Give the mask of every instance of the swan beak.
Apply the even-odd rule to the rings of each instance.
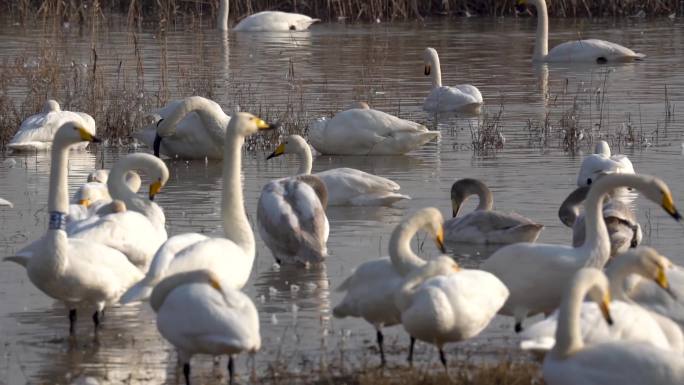
[[[162,187],[162,182],[158,180],[156,181],[150,185],[149,192],[149,201],[153,201],[155,196],[158,194]]]
[[[435,238],[436,243],[439,249],[442,253],[447,253],[447,251],[444,244],[444,232],[443,227],[444,226],[440,225]]]
[[[83,206],[87,208],[90,204],[91,203],[89,199],[83,199],[79,200],[78,204]]]
[[[682,217],[681,216],[677,210],[675,206],[671,195],[669,192],[665,192],[664,194],[663,192],[662,206],[665,211],[677,221],[680,221]]]
[[[460,203],[459,203],[455,200],[452,199],[452,216],[455,217],[457,216],[460,210]]]
[[[269,124],[265,121],[259,118],[256,118],[256,122],[255,122],[258,129],[263,130],[267,130],[272,128],[270,124]]]
[[[222,291],[222,288],[217,278],[212,274],[210,278],[209,277],[209,282],[208,282],[211,287],[219,291]]]
[[[677,297],[673,291],[672,291],[670,286],[666,275],[665,270],[663,267],[659,267],[657,276],[655,280],[656,283],[671,296],[673,300],[677,300]]]
[[[274,152],[269,155],[266,159],[268,160],[272,158],[277,157],[284,154],[285,152],[285,145],[286,144],[282,143],[277,146],[277,147],[274,151]]]
[[[602,314],[607,323],[612,326],[613,325],[613,321],[612,317],[610,313],[610,309],[609,305],[611,301],[610,296],[609,294],[606,294],[603,299],[599,306]]]
[[[93,135],[91,134],[82,127],[76,127],[77,130],[81,139],[81,140],[90,142],[99,143],[101,142],[101,140]]]
[[[431,71],[431,65],[429,64],[425,64],[424,72],[425,76],[426,76],[430,75]]]

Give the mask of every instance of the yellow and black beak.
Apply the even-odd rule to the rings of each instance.
[[[83,199],[79,200],[78,204],[83,206],[87,208],[90,204],[91,203],[89,199]]]
[[[516,0],[515,5],[515,11],[518,13],[523,13],[527,11],[526,4],[527,6],[527,4],[526,0]]]
[[[96,143],[100,143],[101,141],[100,139],[91,134],[86,130],[82,127],[78,126],[76,128],[79,134],[80,138],[84,141],[92,142]]]
[[[665,211],[677,221],[680,221],[682,218],[675,206],[671,195],[669,192],[663,192],[662,204],[661,205]]]
[[[655,282],[675,300],[677,299],[677,298],[676,294],[672,291],[667,278],[665,271],[665,269],[661,266],[658,271],[657,278],[656,276]]]
[[[277,147],[266,159],[268,160],[272,158],[277,157],[284,154],[285,152],[285,145],[284,143],[280,143]]]
[[[609,305],[611,301],[610,295],[606,294],[603,299],[599,306],[600,309],[603,317],[609,325],[613,325],[613,321],[612,317],[610,313],[610,305]]]
[[[158,194],[162,187],[162,184],[160,180],[156,181],[150,185],[149,192],[149,197],[150,201],[153,201],[156,195]]]
[[[431,65],[429,64],[425,64],[424,71],[424,75],[426,76],[430,75],[431,71]]]
[[[443,227],[444,226],[440,225],[436,235],[435,240],[436,244],[441,252],[446,254],[448,252],[447,251],[444,244],[444,232]]]
[[[259,130],[268,130],[274,127],[271,125],[265,121],[259,118],[255,118],[256,120],[256,125]]]

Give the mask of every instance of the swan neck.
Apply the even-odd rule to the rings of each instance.
[[[48,195],[48,211],[53,212],[68,213],[69,204],[68,191],[68,166],[69,146],[56,142],[53,146],[51,157],[50,181]]]
[[[639,270],[631,259],[626,254],[623,258],[617,258],[611,262],[611,263],[606,269],[606,276],[608,277],[610,286],[610,292],[613,299],[628,302],[633,302],[625,290],[625,284],[628,276],[632,274],[639,274]]]
[[[313,162],[313,159],[311,151],[307,144],[304,144],[298,152],[299,164],[299,168],[297,174],[300,175],[306,175],[311,174]]]
[[[219,30],[226,31],[228,30],[229,5],[229,0],[221,0],[220,2],[217,21],[217,27]]]
[[[224,234],[226,238],[232,241],[237,245],[249,256],[254,257],[255,253],[255,241],[253,232],[245,212],[241,176],[241,166],[242,154],[241,150],[244,143],[244,136],[230,132],[225,138],[223,168],[223,184],[222,203],[221,207],[222,211]]]
[[[431,61],[432,61],[431,65],[432,83],[433,88],[437,88],[442,86],[441,71],[441,67],[439,58],[437,54],[433,53],[431,56]]]
[[[477,191],[478,201],[479,199],[478,205],[475,210],[478,211],[488,211],[492,210],[493,206],[493,196],[490,190],[488,189],[479,188]]]
[[[389,252],[392,263],[396,270],[403,276],[415,269],[423,266],[427,263],[423,259],[414,253],[411,247],[410,242],[413,237],[420,228],[427,224],[428,218],[415,217],[404,221],[397,226],[393,232],[389,244]]]
[[[581,305],[590,285],[585,281],[579,281],[564,298],[559,309],[558,322],[556,333],[556,343],[551,352],[556,358],[563,359],[582,349],[583,345],[579,321]]]
[[[533,60],[538,61],[544,61],[548,54],[548,15],[547,6],[545,0],[536,0],[534,2],[537,12],[537,19],[536,36]]]
[[[157,128],[157,133],[162,137],[174,135],[177,124],[189,114],[193,112],[197,113],[207,133],[211,136],[213,140],[220,143],[225,137],[225,129],[230,119],[216,103],[202,97],[196,96],[184,98],[160,124]]]

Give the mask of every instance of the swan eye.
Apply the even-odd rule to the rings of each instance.
[[[590,179],[589,177],[587,180],[587,185],[591,185],[592,181],[591,177]]]

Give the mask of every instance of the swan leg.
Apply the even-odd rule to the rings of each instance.
[[[447,372],[448,372],[446,355],[441,347],[439,349],[440,360],[444,367]]]
[[[92,318],[94,324],[95,330],[96,331],[98,331],[100,324],[100,311],[98,310],[96,310],[93,315]]]
[[[154,155],[157,157],[159,157],[160,153],[160,148],[162,140],[162,137],[157,134],[155,134],[155,138],[153,143],[153,147]]]
[[[515,332],[518,333],[522,332],[523,328],[522,324],[526,317],[528,312],[527,309],[517,308],[516,308],[513,315],[515,320]]]
[[[190,385],[190,363],[188,362],[183,365],[183,371],[186,385]]]
[[[77,318],[77,313],[76,309],[70,309],[69,312],[68,316],[70,324],[69,329],[70,335],[74,335],[75,330],[75,326]]]
[[[514,328],[516,333],[519,333],[523,331],[522,322],[520,321],[516,321],[515,326]]]
[[[228,367],[229,379],[229,384],[232,385],[233,385],[234,381],[234,365],[233,356],[231,355],[229,355]]]
[[[413,362],[413,354],[415,342],[415,338],[411,336],[410,339],[409,353],[407,359],[408,362],[411,366]]]
[[[382,331],[378,328],[376,332],[377,341],[381,358],[381,367],[385,367],[386,361],[383,346],[384,337]]]

